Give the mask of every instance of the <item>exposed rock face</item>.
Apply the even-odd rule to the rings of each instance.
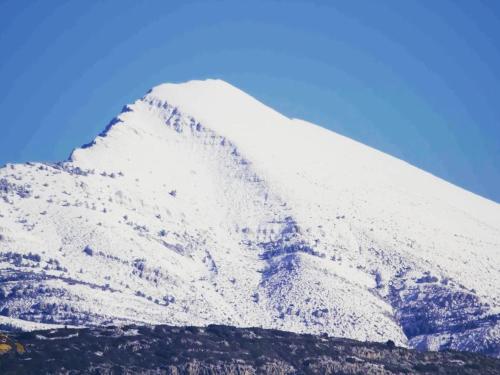
[[[21,355],[12,352],[0,357],[0,373],[5,375],[16,374],[154,374],[177,375],[237,375],[348,374],[500,374],[500,360],[471,353],[451,352],[421,352],[379,343],[369,343],[343,339],[256,328],[238,328],[225,326],[189,327],[153,326],[147,327],[128,326],[85,329],[60,329],[49,331],[37,331],[12,334],[10,338],[23,344],[28,352]]]

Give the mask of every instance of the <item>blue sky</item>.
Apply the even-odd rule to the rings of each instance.
[[[383,1],[136,1],[34,1],[0,0],[0,164],[33,160],[54,161],[65,159],[73,148],[89,141],[119,112],[122,106],[142,96],[149,88],[163,82],[179,82],[191,79],[223,78],[288,116],[309,120],[400,158],[462,187],[500,202],[500,4],[497,0]]]

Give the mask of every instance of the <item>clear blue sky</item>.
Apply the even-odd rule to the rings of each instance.
[[[500,1],[461,0],[315,1],[160,1],[118,0],[112,1],[0,0],[0,164],[33,160],[54,161],[65,159],[73,148],[91,140],[125,104],[131,102],[159,83],[205,78],[223,78],[288,116],[307,119],[393,155],[467,189],[500,202]]]

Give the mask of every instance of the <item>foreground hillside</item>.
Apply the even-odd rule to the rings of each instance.
[[[0,373],[5,375],[16,374],[155,374],[188,375],[207,374],[213,375],[260,374],[286,375],[299,374],[483,374],[500,374],[500,360],[469,353],[447,352],[418,352],[385,344],[365,343],[346,339],[330,338],[326,336],[300,335],[281,331],[252,328],[242,329],[224,326],[209,326],[205,328],[159,326],[151,327],[128,326],[120,328],[114,327],[87,329],[62,329],[15,334],[10,336],[25,346],[27,352],[21,355],[10,353],[0,357]]]
[[[40,163],[10,164],[0,170],[0,324],[28,329],[50,325],[97,326],[112,324],[143,324],[256,326],[305,333],[321,333],[360,340],[386,342],[389,338],[399,345],[428,350],[469,350],[500,357],[500,206],[452,185],[392,157],[307,122],[287,118],[225,82],[209,80],[160,85],[123,110],[93,142],[75,150],[68,161],[55,164]]]

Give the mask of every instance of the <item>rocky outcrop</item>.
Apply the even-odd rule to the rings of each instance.
[[[0,373],[5,375],[16,374],[136,374],[191,375],[239,375],[346,374],[500,374],[500,360],[466,352],[420,352],[394,346],[392,342],[385,344],[361,342],[347,339],[301,334],[256,328],[239,328],[213,325],[207,327],[135,326],[75,329],[61,329],[16,333],[11,333],[9,339],[20,343],[27,349],[23,355],[13,351],[0,357]]]

